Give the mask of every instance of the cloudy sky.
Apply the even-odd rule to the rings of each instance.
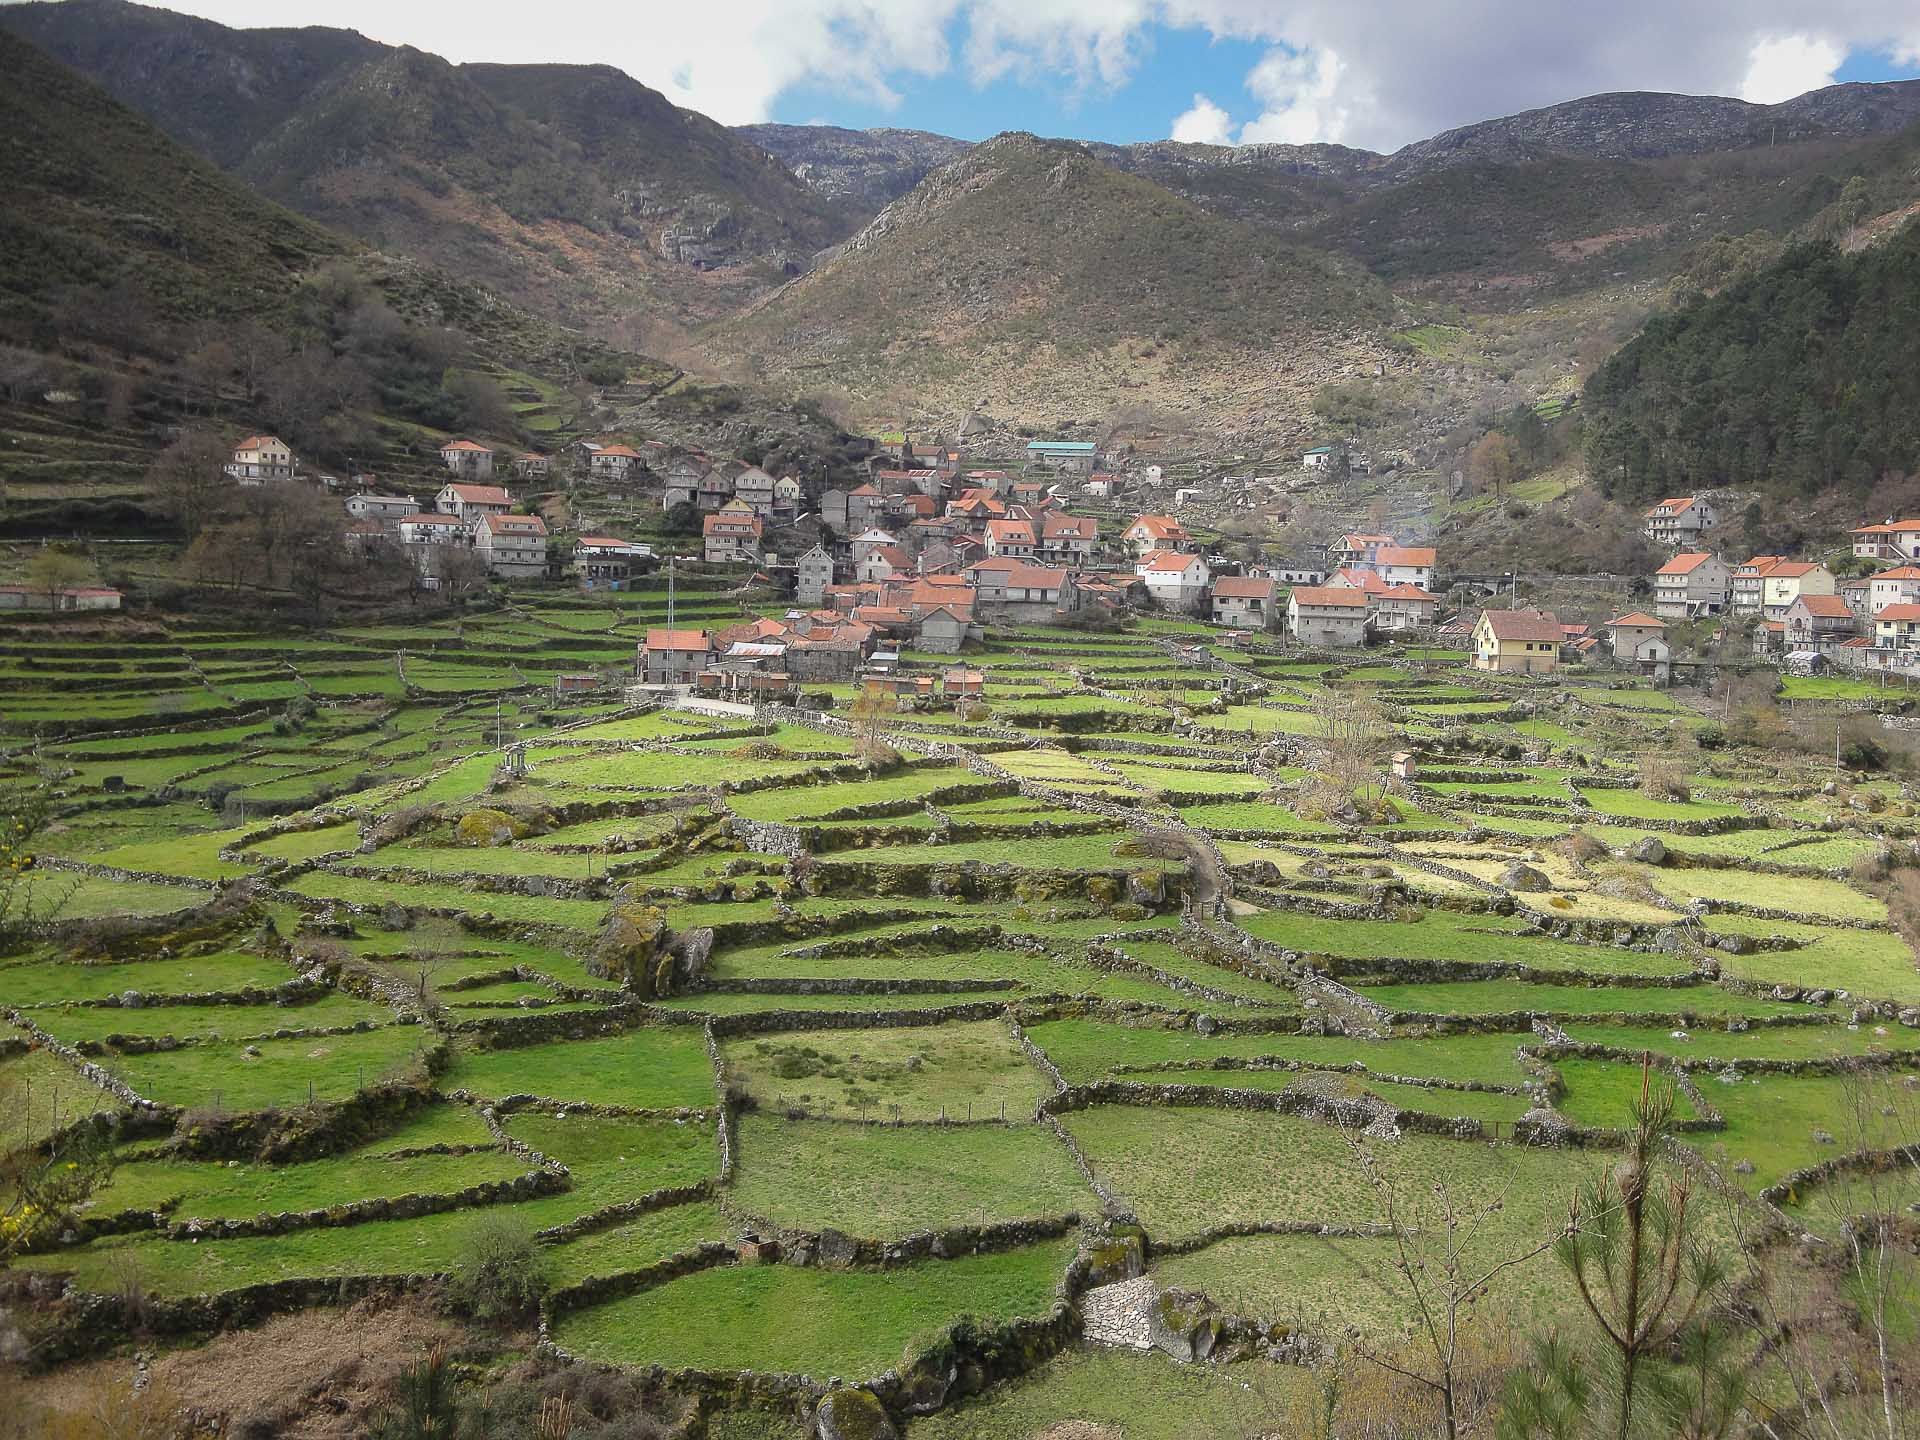
[[[1575,7],[1528,0],[966,0],[549,0],[537,6],[475,5],[469,0],[172,0],[175,6],[233,25],[337,24],[462,60],[607,62],[728,124],[760,120],[903,126],[977,138],[1008,128],[1115,141],[1173,138],[1221,143],[1330,141],[1386,150],[1456,125],[1601,91],[1643,89],[1725,94],[1772,102],[1836,81],[1920,76],[1920,3],[1910,0],[1601,0]]]

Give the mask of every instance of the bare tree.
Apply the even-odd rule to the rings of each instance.
[[[1382,811],[1387,793],[1384,765],[1392,735],[1384,714],[1370,690],[1363,688],[1344,689],[1329,687],[1316,699],[1313,712],[1316,747],[1313,763],[1318,807],[1332,816],[1352,812],[1356,807],[1362,819],[1372,819]]]
[[[154,460],[147,473],[148,484],[162,506],[191,541],[222,508],[231,494],[231,481],[223,472],[230,453],[226,442],[210,429],[187,429]]]
[[[1374,1194],[1381,1227],[1394,1245],[1389,1267],[1415,1320],[1411,1342],[1397,1349],[1385,1349],[1356,1338],[1352,1349],[1366,1361],[1406,1382],[1439,1405],[1439,1430],[1450,1440],[1478,1426],[1496,1401],[1512,1355],[1484,1328],[1482,1304],[1507,1273],[1545,1254],[1561,1237],[1550,1235],[1510,1253],[1492,1254],[1487,1230],[1505,1210],[1504,1193],[1476,1199],[1461,1196],[1444,1181],[1436,1182],[1422,1195],[1406,1193],[1386,1174],[1359,1134],[1348,1130],[1344,1135],[1352,1161]]]

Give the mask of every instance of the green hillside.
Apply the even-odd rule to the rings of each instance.
[[[1603,366],[1585,387],[1589,470],[1624,499],[1643,500],[1713,485],[1756,487],[1782,497],[1839,489],[1862,492],[1890,470],[1910,474],[1920,462],[1920,229],[1911,225],[1884,245],[1849,256],[1826,244],[1803,243],[1763,270],[1648,323],[1645,331]]]

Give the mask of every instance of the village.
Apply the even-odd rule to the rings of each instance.
[[[969,674],[897,676],[901,652],[957,657],[992,624],[1116,630],[1138,615],[1202,620],[1249,644],[1269,635],[1320,651],[1419,645],[1492,673],[1551,674],[1564,665],[1611,666],[1665,683],[1689,683],[1719,661],[1774,664],[1801,675],[1830,668],[1898,675],[1920,666],[1920,517],[1865,524],[1852,531],[1851,563],[1768,554],[1735,561],[1706,548],[1725,506],[1710,494],[1667,498],[1644,512],[1644,537],[1671,556],[1650,575],[1616,577],[1620,603],[1608,610],[1524,604],[1550,577],[1443,575],[1435,546],[1379,529],[1350,530],[1286,556],[1263,543],[1228,559],[1210,525],[1221,509],[1206,485],[1171,482],[1166,465],[1086,441],[1035,439],[1016,446],[918,443],[907,434],[868,441],[863,483],[825,485],[661,441],[581,440],[550,456],[451,437],[438,447],[439,491],[313,473],[278,436],[256,433],[234,444],[222,478],[237,488],[308,484],[341,506],[341,544],[349,556],[399,562],[421,594],[461,595],[491,582],[616,592],[662,568],[687,576],[734,575],[741,593],[790,602],[785,614],[707,630],[669,623],[650,632],[633,661],[637,684],[759,696],[857,679],[900,694],[964,693]],[[118,610],[121,593],[101,586],[47,588],[0,586],[0,609]],[[1324,487],[1341,448],[1321,444],[1299,456],[1300,478],[1267,488]],[[544,518],[558,493],[573,498],[559,526]],[[643,529],[645,540],[600,532]],[[594,521],[596,507],[622,523]]]

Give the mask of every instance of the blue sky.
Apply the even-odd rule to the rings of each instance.
[[[1215,39],[1204,28],[1155,26],[1144,31],[1136,47],[1137,67],[1127,82],[1116,87],[1044,70],[1002,76],[980,87],[958,73],[927,80],[902,75],[892,82],[901,99],[892,109],[863,96],[849,96],[824,83],[809,84],[780,95],[771,118],[788,123],[828,123],[855,129],[894,125],[976,140],[1007,130],[1025,130],[1044,135],[1121,143],[1168,138],[1173,118],[1189,109],[1196,93],[1206,93],[1227,108],[1257,115],[1260,107],[1244,83],[1268,47],[1245,39]],[[967,24],[962,16],[951,23],[948,43],[955,54],[965,53]]]
[[[730,125],[765,120],[910,127],[976,139],[1007,129],[1121,142],[1174,137],[1224,143],[1329,141],[1387,151],[1452,127],[1603,91],[1639,88],[1777,101],[1837,80],[1920,76],[1920,0],[1584,0],[1577,5],[1524,0],[808,0],[545,0],[535,9],[458,0],[161,0],[233,26],[333,24],[463,61],[612,63],[682,104]]]
[[[1216,36],[1203,26],[1141,26],[1132,43],[1135,66],[1124,82],[1114,86],[1063,71],[1036,67],[976,83],[958,69],[930,78],[903,72],[886,77],[895,97],[888,104],[820,78],[785,90],[775,99],[769,119],[796,124],[830,124],[855,129],[886,126],[923,130],[976,141],[1006,130],[1028,130],[1042,135],[1121,143],[1169,138],[1174,120],[1191,109],[1196,95],[1205,95],[1237,124],[1260,116],[1265,103],[1247,81],[1271,47],[1260,40]],[[1896,59],[1889,48],[1848,47],[1832,79],[1849,82],[1920,78],[1920,64]],[[947,46],[954,55],[966,53],[969,21],[963,12],[947,23]],[[1476,110],[1463,98],[1463,110],[1447,127],[1510,112]],[[1624,76],[1606,89],[1675,88]],[[1527,102],[1540,105],[1594,91],[1576,91]],[[1737,86],[1722,86],[1703,93],[1737,93]]]

